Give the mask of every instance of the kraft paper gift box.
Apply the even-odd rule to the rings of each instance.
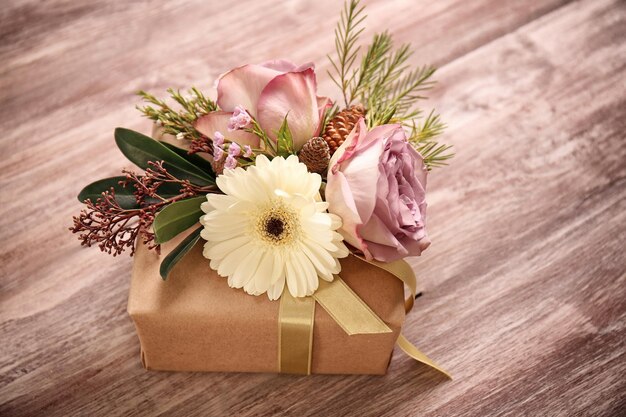
[[[262,372],[279,372],[279,301],[270,301],[266,295],[254,296],[246,294],[243,290],[230,288],[226,280],[210,268],[208,260],[202,256],[202,240],[177,264],[165,282],[159,275],[160,262],[185,236],[180,236],[162,247],[161,256],[139,244],[135,255],[128,306],[128,311],[135,324],[141,345],[141,359],[145,368],[151,370],[191,371]],[[348,285],[391,329],[392,333],[348,335],[319,304],[315,305],[311,366],[311,373],[332,374],[385,374],[405,316],[403,282],[387,272],[351,256],[342,260],[341,277]]]

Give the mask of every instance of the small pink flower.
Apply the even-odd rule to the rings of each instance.
[[[236,158],[234,156],[230,155],[225,160],[224,168],[232,169],[236,168],[238,163]]]
[[[243,157],[248,158],[252,156],[252,150],[250,146],[245,144],[244,149]]]
[[[214,145],[213,154],[214,159],[217,163],[218,162],[222,159],[225,154],[224,150],[221,147],[217,146]]]
[[[229,156],[237,157],[238,156],[241,154],[241,148],[237,143],[233,142],[229,145],[229,147],[228,152]]]
[[[241,105],[235,106],[235,108],[231,117],[230,116],[229,122],[227,127],[229,131],[233,131],[245,128],[247,126],[250,124],[252,119],[245,109]]]
[[[220,147],[223,146],[224,142],[224,138],[225,139],[222,133],[218,131],[215,131],[213,141],[214,145],[216,145]]]

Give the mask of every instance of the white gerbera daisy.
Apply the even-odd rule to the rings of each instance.
[[[256,165],[245,170],[241,168],[229,169],[217,178],[217,185],[224,194],[208,194],[202,209],[206,214],[199,219],[204,227],[200,235],[207,241],[202,254],[211,261],[210,266],[222,276],[227,277],[229,286],[244,289],[248,294],[259,295],[266,292],[271,300],[279,299],[286,283],[291,294],[296,297],[310,296],[319,287],[318,277],[331,282],[341,268],[338,259],[349,255],[342,237],[336,230],[342,225],[339,217],[326,211],[329,204],[321,201],[319,191],[321,183],[320,175],[308,172],[306,166],[298,161],[297,156],[277,157],[271,161],[263,155],[256,157]]]

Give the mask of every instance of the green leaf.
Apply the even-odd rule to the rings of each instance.
[[[181,195],[181,188],[180,184],[164,182],[157,188],[157,193],[161,198],[165,199],[169,199]],[[162,200],[156,198],[146,197],[146,203],[153,204],[158,202]]]
[[[154,220],[153,226],[155,235],[155,241],[160,244],[170,240],[185,230],[196,224],[203,213],[200,207],[201,203],[207,200],[205,196],[200,196],[179,201],[170,204],[158,213]]]
[[[163,280],[166,280],[169,274],[176,264],[193,248],[200,238],[200,234],[203,228],[202,225],[196,229],[188,236],[175,248],[164,258],[160,265],[160,274]]]
[[[287,116],[286,115],[282,124],[277,134],[277,156],[288,156],[294,153],[293,139],[292,134],[288,125]]]
[[[118,183],[127,179],[123,176],[117,176],[103,179],[93,182],[82,189],[78,195],[78,201],[83,202],[89,198],[92,202],[96,202],[98,198],[102,197],[102,192],[109,191],[113,188],[115,193],[115,199],[122,209],[137,209],[139,206],[133,193],[134,189],[132,186],[124,187]]]
[[[178,147],[167,142],[161,141],[161,143],[174,152],[186,160],[209,174],[213,178],[215,178],[215,174],[212,167],[211,163],[207,160],[196,154],[190,154],[184,149]]]
[[[115,194],[115,199],[122,209],[128,210],[132,210],[140,208],[133,193],[135,189],[131,183],[126,188],[118,183],[126,179],[123,175],[117,177],[112,177],[99,180],[88,185],[82,189],[78,196],[78,201],[83,202],[88,199],[95,203],[101,196],[103,192],[110,191],[113,187]],[[180,194],[180,185],[171,183],[164,183],[159,186],[158,191],[159,196],[165,199],[172,198]],[[145,204],[154,204],[162,201],[156,198],[145,197]]]
[[[128,159],[144,170],[149,167],[148,162],[165,161],[165,166],[172,175],[182,179],[187,179],[193,183],[202,186],[214,184],[214,176],[191,163],[161,143],[149,137],[134,131],[122,128],[116,128],[115,133],[115,138],[117,146]]]

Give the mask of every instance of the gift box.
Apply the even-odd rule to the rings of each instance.
[[[103,178],[85,186],[77,196],[85,205],[70,227],[84,246],[95,246],[114,256],[127,251],[135,255],[128,309],[140,337],[142,365],[152,370],[357,374],[385,374],[395,344],[412,359],[448,375],[401,334],[402,324],[418,293],[416,276],[405,258],[420,255],[431,243],[426,230],[426,186],[428,172],[451,159],[450,146],[433,141],[445,127],[433,110],[419,122],[420,110],[415,107],[435,70],[428,67],[412,69],[402,63],[412,54],[406,45],[396,51],[386,48],[377,59],[357,65],[356,42],[364,16],[358,1],[346,2],[335,32],[337,58],[330,57],[342,100],[318,96],[314,65],[300,65],[281,59],[239,66],[222,74],[216,82],[217,98],[192,87],[185,93],[169,88],[166,101],[144,91],[138,92],[145,104],[137,109],[154,123],[152,137],[119,126],[114,132],[115,143],[124,156],[140,170],[124,169],[121,176]],[[391,36],[385,33],[364,50],[392,44]]]
[[[227,280],[212,270],[202,254],[202,245],[198,244],[177,264],[165,281],[158,276],[161,259],[183,238],[181,237],[163,246],[160,256],[139,243],[135,257],[128,306],[128,311],[135,324],[141,345],[141,360],[146,369],[155,370],[184,371],[279,372],[280,331],[279,326],[279,301],[271,301],[265,296],[252,296],[228,286]],[[319,304],[315,307],[310,364],[310,372],[324,374],[385,374],[405,316],[404,291],[402,282],[388,272],[351,256],[341,260],[342,266],[341,278],[392,331],[386,333],[348,335],[332,317]],[[290,350],[290,346],[283,343],[282,350]]]

